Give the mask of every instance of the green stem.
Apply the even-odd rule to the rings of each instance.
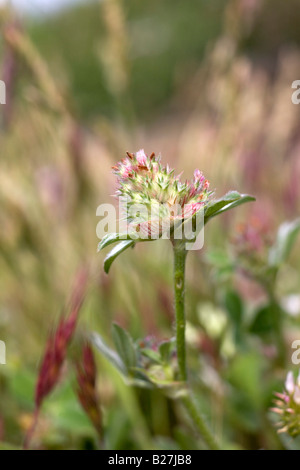
[[[182,382],[187,382],[186,354],[185,335],[186,320],[185,315],[185,265],[187,253],[184,242],[183,244],[181,240],[173,241],[174,252],[174,280],[175,302],[176,328],[176,334],[177,356],[179,373],[179,377]],[[207,426],[191,394],[190,390],[186,390],[185,395],[181,399],[184,406],[188,414],[194,423],[194,425],[209,448],[214,450],[219,449],[213,435]]]
[[[185,333],[186,320],[185,319],[185,307],[184,303],[185,291],[185,264],[187,252],[183,244],[174,241],[174,281],[175,303],[176,329],[176,337],[177,353],[179,373],[180,380],[187,381],[186,358]]]
[[[195,399],[188,393],[181,398],[181,400],[188,414],[201,436],[204,441],[211,450],[221,450],[215,438],[212,433],[207,426],[195,402]]]

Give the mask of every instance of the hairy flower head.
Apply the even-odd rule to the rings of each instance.
[[[288,372],[286,380],[285,385],[285,391],[282,393],[276,393],[276,398],[274,402],[276,406],[270,410],[281,416],[280,417],[280,421],[277,424],[279,428],[278,432],[280,433],[287,432],[290,436],[295,437],[300,434],[300,371],[296,382],[292,372]]]
[[[132,208],[139,205],[146,209],[145,211],[139,211],[139,220],[141,223],[141,231],[145,229],[149,231],[149,222],[153,223],[151,228],[161,233],[162,229],[161,225],[158,221],[170,221],[174,223],[191,217],[199,211],[208,203],[212,193],[209,189],[209,183],[200,170],[196,169],[192,180],[183,182],[180,177],[182,175],[175,175],[175,171],[168,166],[163,166],[160,156],[156,157],[153,152],[149,157],[145,154],[144,150],[140,150],[134,154],[128,153],[126,157],[113,168],[118,180],[117,196],[126,200],[127,208],[125,215],[127,222],[132,223],[133,220],[137,221],[137,215]]]

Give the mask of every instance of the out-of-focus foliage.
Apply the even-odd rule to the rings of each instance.
[[[84,4],[50,17],[19,22],[8,10],[1,10],[1,78],[7,82],[7,105],[1,106],[0,219],[0,337],[7,345],[7,364],[0,368],[0,448],[20,447],[32,420],[34,385],[48,334],[66,305],[74,276],[80,266],[88,264],[91,270],[90,287],[80,316],[81,331],[98,331],[110,354],[126,348],[123,359],[129,368],[134,356],[127,343],[141,350],[151,380],[167,372],[160,346],[173,337],[173,310],[171,282],[171,250],[167,242],[140,245],[122,254],[123,263],[114,264],[108,278],[102,271],[102,254],[97,254],[96,209],[99,204],[113,201],[114,184],[110,168],[128,149],[161,152],[170,165],[183,170],[188,178],[197,166],[208,176],[217,197],[232,189],[255,195],[257,203],[223,215],[206,228],[204,250],[189,254],[187,269],[188,367],[202,409],[226,448],[299,448],[299,442],[276,434],[270,409],[274,391],[281,391],[287,370],[296,366],[291,361],[293,340],[300,339],[300,266],[298,226],[299,222],[300,134],[300,106],[291,104],[292,82],[300,78],[299,1],[290,0],[288,7],[281,0],[179,1],[109,0]],[[156,389],[128,386],[112,364],[98,355],[98,391],[101,400],[106,446],[111,449],[189,449],[202,447],[178,402]],[[74,388],[75,376],[72,364],[81,334],[78,330],[61,384],[45,403],[33,445],[44,448],[97,448],[97,435],[77,401]],[[128,329],[132,340],[124,337],[114,323]]]

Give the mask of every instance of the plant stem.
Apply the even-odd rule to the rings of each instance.
[[[188,414],[201,436],[204,441],[211,450],[221,450],[215,438],[212,433],[207,426],[195,402],[194,398],[188,390],[187,394],[182,397],[181,400]]]
[[[185,331],[186,322],[185,315],[185,307],[184,303],[185,291],[185,264],[187,252],[180,240],[173,243],[174,249],[174,282],[175,304],[176,328],[176,337],[177,353],[179,373],[180,380],[185,381],[187,380],[186,360]]]
[[[184,242],[183,244],[181,240],[175,241],[173,242],[174,252],[174,281],[175,303],[176,327],[176,334],[177,356],[179,373],[179,377],[182,382],[187,382],[186,354],[185,335],[186,320],[185,315],[185,265],[187,253]],[[181,400],[187,412],[201,436],[209,448],[215,450],[220,449],[213,435],[207,426],[191,394],[189,389],[181,399]]]

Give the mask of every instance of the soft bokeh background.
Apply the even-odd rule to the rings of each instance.
[[[283,333],[288,359],[285,367],[276,365],[276,343],[272,335],[262,335],[258,327],[250,328],[256,313],[267,301],[261,285],[243,274],[243,270],[231,265],[237,231],[249,224],[257,228],[259,241],[252,250],[261,249],[261,232],[274,239],[280,223],[299,217],[300,139],[300,107],[291,103],[292,82],[300,78],[300,6],[298,0],[215,0],[163,1],[117,0],[52,2],[13,2],[17,10],[1,6],[1,79],[7,83],[7,105],[1,106],[0,219],[0,337],[7,345],[7,366],[0,366],[0,441],[19,447],[31,421],[34,385],[49,330],[67,305],[76,271],[83,265],[89,265],[92,273],[88,295],[81,314],[80,327],[82,331],[97,330],[110,342],[111,321],[115,321],[128,328],[136,340],[151,334],[161,340],[173,335],[172,290],[172,255],[168,242],[141,245],[123,254],[113,267],[108,278],[102,271],[103,254],[96,254],[96,207],[103,202],[111,202],[115,186],[110,167],[123,156],[126,150],[162,153],[164,160],[190,178],[195,167],[200,167],[219,196],[231,189],[256,195],[257,202],[213,221],[205,230],[205,250],[189,255],[187,298],[189,357],[196,384],[204,393],[203,409],[209,409],[214,430],[227,441],[246,448],[279,448],[286,444],[276,436],[269,411],[273,390],[280,389],[290,362],[292,340],[300,337],[300,271],[299,242],[281,270],[276,286],[276,296],[286,307],[283,317]],[[156,391],[141,397],[139,392],[130,388],[99,358],[99,387],[109,448],[145,448],[150,440],[156,448],[196,448],[200,445],[179,409]],[[95,433],[77,402],[71,364],[62,384],[48,401],[36,437],[37,445],[47,448],[89,448],[95,445]],[[240,343],[235,336],[236,321],[228,315],[228,291],[242,306],[244,328],[248,331]]]

